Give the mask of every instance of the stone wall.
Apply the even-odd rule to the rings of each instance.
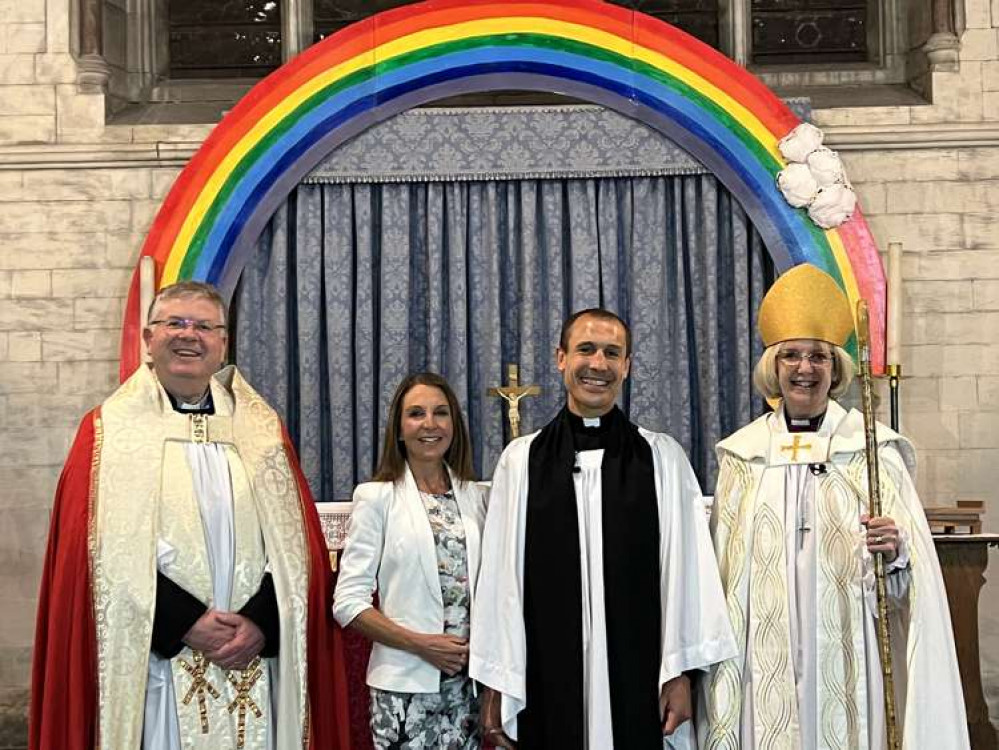
[[[51,503],[60,468],[81,415],[111,392],[117,381],[117,352],[124,297],[146,230],[178,170],[210,129],[206,126],[104,126],[104,96],[78,93],[70,50],[68,0],[0,0],[0,488],[0,593],[5,609],[0,628],[0,748],[22,747],[35,603]],[[999,0],[968,0],[959,73],[936,73],[930,81],[935,105],[824,109],[815,113],[832,146],[841,150],[879,244],[903,241],[906,283],[904,345],[903,427],[919,447],[918,487],[926,504],[949,504],[958,499],[985,499],[989,505],[986,529],[999,531],[999,318],[999,235],[995,218],[999,197]],[[999,720],[999,586],[991,583],[982,593],[983,668],[995,720]]]

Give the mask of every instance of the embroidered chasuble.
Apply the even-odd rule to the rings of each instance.
[[[216,376],[210,385],[215,414],[176,412],[152,371],[144,366],[85,421],[60,486],[42,589],[34,670],[31,747],[70,749],[94,747],[156,750],[203,749],[270,750],[274,748],[347,747],[345,696],[332,697],[344,686],[338,639],[328,618],[329,568],[315,511],[277,416],[231,367]],[[158,573],[210,608],[238,612],[260,588],[266,572],[273,581],[281,626],[276,658],[257,657],[244,670],[225,670],[185,645],[175,657],[163,658],[150,650]],[[80,694],[76,726],[58,713],[51,682],[63,637],[71,639],[70,652],[62,654]],[[69,585],[91,600],[92,620],[81,623],[81,632],[53,638]],[[87,501],[78,502],[74,459],[89,454]],[[85,549],[82,569],[65,569]],[[85,531],[85,547],[76,537]]]
[[[699,704],[698,731],[701,748],[785,748],[789,749],[885,748],[881,669],[876,638],[873,568],[859,516],[866,513],[867,481],[862,416],[831,401],[824,421],[789,433],[782,411],[762,417],[718,445],[720,471],[712,519],[712,532],[729,613],[739,645],[739,656],[712,669]],[[904,728],[904,747],[967,747],[963,703],[946,599],[933,544],[903,456],[912,456],[908,443],[882,425],[878,429],[884,514],[894,519],[903,539],[897,559],[887,566],[897,711]]]

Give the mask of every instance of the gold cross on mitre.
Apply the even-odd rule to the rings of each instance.
[[[792,452],[791,461],[795,463],[798,459],[798,450],[811,450],[813,444],[801,444],[801,435],[795,435],[793,439],[792,444],[781,446],[780,450],[783,452]]]
[[[487,392],[489,396],[497,396],[504,399],[508,404],[508,417],[511,433],[511,439],[520,437],[520,421],[519,402],[523,397],[539,395],[541,391],[538,385],[519,386],[519,370],[517,364],[507,364],[507,371],[508,385],[489,388]]]

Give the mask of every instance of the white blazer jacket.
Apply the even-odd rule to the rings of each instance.
[[[405,476],[397,482],[369,482],[360,484],[354,491],[350,523],[334,596],[333,615],[344,628],[362,612],[372,607],[373,594],[377,589],[381,614],[402,626],[420,633],[443,633],[444,613],[433,532],[413,476],[407,464]],[[441,672],[430,663],[409,652],[374,643],[367,671],[367,685],[381,689],[399,692],[438,692]],[[485,512],[485,489],[473,482],[462,482],[448,469],[464,527],[470,594],[473,603],[479,564],[481,533]]]

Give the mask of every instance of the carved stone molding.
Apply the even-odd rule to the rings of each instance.
[[[922,51],[925,53],[932,72],[955,72],[959,71],[960,35],[963,31],[963,0],[932,0],[932,10],[933,32],[922,47]]]
[[[102,93],[106,90],[110,74],[110,69],[103,55],[103,0],[80,0],[79,11],[80,51],[78,62],[77,82],[83,91]]]

